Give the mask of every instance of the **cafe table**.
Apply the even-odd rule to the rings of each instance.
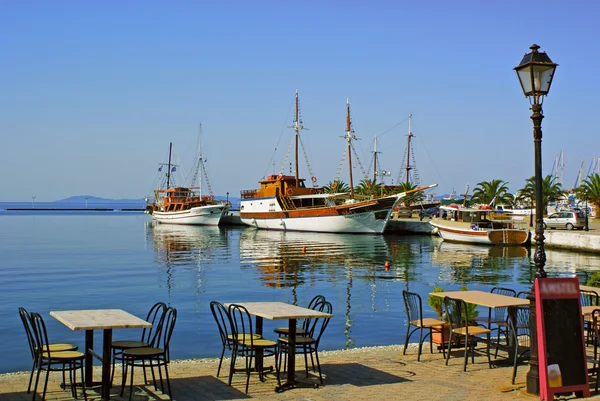
[[[275,391],[279,392],[296,387],[300,384],[295,377],[296,334],[297,319],[312,318],[323,318],[332,317],[333,315],[307,308],[281,302],[242,302],[234,304],[240,305],[246,308],[250,314],[256,316],[256,327],[255,332],[262,335],[263,325],[263,318],[271,320],[288,320],[289,334],[289,345],[287,373],[287,381],[280,386],[276,387]],[[226,307],[233,303],[227,303]]]
[[[499,308],[517,306],[528,306],[530,302],[528,299],[508,296],[494,293],[475,290],[469,290],[465,291],[441,292],[433,292],[429,294],[443,298],[447,296],[452,298],[464,300],[465,302],[490,308]],[[511,309],[509,308],[509,317],[514,322],[515,317],[510,312]],[[509,351],[509,358],[512,358],[512,351]],[[511,342],[511,337],[509,336],[509,345]],[[513,348],[510,346],[509,350]]]
[[[82,330],[86,330],[85,341],[85,380],[86,386],[92,386],[93,382],[92,378],[93,358],[94,355],[100,358],[102,362],[101,396],[103,400],[108,400],[110,396],[111,377],[111,359],[112,329],[139,328],[151,328],[152,324],[125,311],[120,309],[95,309],[91,310],[77,310],[51,311],[50,315],[73,331]],[[101,358],[93,349],[93,330],[103,330],[103,347]]]

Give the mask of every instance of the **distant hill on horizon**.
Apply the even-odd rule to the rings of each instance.
[[[72,196],[68,198],[54,201],[57,202],[85,202],[85,201],[98,203],[107,202],[144,202],[145,200],[144,198],[130,199],[117,199],[105,198],[87,195],[80,195],[76,196]]]

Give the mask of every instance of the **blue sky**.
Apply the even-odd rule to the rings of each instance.
[[[559,65],[550,94],[544,102],[543,141],[543,169],[547,175],[560,151],[565,151],[564,187],[573,186],[584,158],[587,169],[600,152],[597,124],[599,82],[598,57],[600,6],[596,1],[427,1],[419,2],[397,1],[171,1],[0,1],[0,132],[1,138],[0,201],[36,200],[49,201],[82,194],[113,198],[137,198],[150,195],[156,184],[158,163],[166,162],[171,141],[183,169],[190,169],[195,152],[200,122],[203,128],[203,146],[214,194],[239,196],[239,190],[255,188],[260,177],[280,170],[293,133],[290,128],[295,91],[299,90],[301,114],[306,128],[302,135],[312,170],[322,186],[335,178],[345,146],[345,101],[349,97],[360,160],[366,170],[371,162],[374,135],[379,135],[379,166],[392,172],[387,184],[399,177],[408,128],[407,115],[412,114],[417,169],[422,184],[439,183],[436,193],[463,192],[467,182],[472,189],[481,180],[504,179],[515,192],[533,172],[533,141],[529,105],[512,70],[535,42]],[[305,162],[301,162],[300,175],[310,178]],[[344,167],[341,178],[347,181],[348,168]]]

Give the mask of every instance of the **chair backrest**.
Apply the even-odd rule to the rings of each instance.
[[[516,297],[517,294],[515,290],[507,288],[497,287],[493,287],[490,292],[496,294],[513,297]],[[498,307],[498,308],[494,308],[494,314],[496,319],[498,320],[500,319],[504,320],[506,316],[507,307]]]
[[[530,291],[522,291],[518,293],[517,294],[517,298],[528,298],[532,292]]]
[[[509,312],[514,314],[515,317],[514,322],[510,318],[508,321],[509,327],[509,331],[513,337],[513,344],[518,347],[530,347],[530,337],[531,335],[529,318],[530,318],[530,306],[509,306]]]
[[[320,339],[328,325],[331,318],[329,317],[320,317],[318,318],[311,318],[311,324],[307,331],[308,333],[308,337],[313,338],[317,347],[320,341]],[[322,301],[315,310],[328,314],[332,314],[332,304],[327,301]]]
[[[173,307],[167,307],[165,310],[160,323],[159,322],[160,327],[158,331],[156,332],[155,341],[152,345],[154,347],[161,348],[164,350],[165,356],[167,363],[170,359],[169,354],[169,346],[172,334],[175,326],[177,315],[177,310]]]
[[[599,336],[600,334],[600,330],[599,326],[600,322],[600,309],[595,309],[592,313],[593,336],[592,339],[594,355],[594,360],[598,360],[598,348],[600,344]]]
[[[315,305],[320,302],[325,301],[325,296],[321,295],[316,295],[316,296],[312,298],[307,307],[309,309],[314,309]]]
[[[312,337],[314,336],[315,329],[320,318],[310,318],[310,317],[303,320],[302,328],[306,333],[307,336]],[[316,302],[311,309],[321,312],[329,313],[331,312],[326,312],[327,308],[331,309],[331,304],[323,299],[323,300]]]
[[[232,323],[228,308],[227,308],[221,303],[217,301],[211,301],[210,305],[211,311],[215,320],[217,324],[221,340],[224,347],[231,347],[232,341],[229,336],[233,334]]]
[[[596,292],[592,291],[587,291],[581,290],[580,293],[581,305],[584,306],[594,306],[598,305],[598,295]]]
[[[32,359],[36,360],[36,341],[34,337],[33,330],[31,323],[31,319],[30,315],[25,308],[19,306],[19,314],[23,324],[28,342]]]
[[[161,328],[160,326],[163,321],[162,319],[167,308],[167,305],[163,302],[156,302],[150,309],[146,317],[146,321],[152,324],[152,328],[144,328],[142,332],[141,342],[142,341],[150,344],[155,343],[157,333],[160,332]]]
[[[403,290],[403,297],[407,315],[409,322],[418,320],[422,326],[422,300],[419,294],[405,290]]]
[[[464,300],[452,298],[447,296],[444,297],[443,306],[444,313],[447,318],[449,325],[451,330],[463,327],[468,327],[467,314],[467,306]],[[468,336],[468,329],[466,329],[466,333]]]
[[[36,356],[39,360],[44,357],[48,359],[51,359],[51,354],[47,332],[46,328],[45,323],[42,317],[39,313],[32,312],[30,314],[30,318],[35,344]]]
[[[250,347],[254,347],[254,335],[253,330],[252,317],[248,311],[244,306],[236,304],[229,304],[229,314],[231,318],[234,342],[236,346],[242,343],[248,344],[249,339]]]

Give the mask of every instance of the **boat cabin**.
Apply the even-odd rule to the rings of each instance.
[[[214,201],[213,197],[207,196],[202,196],[194,190],[200,188],[178,187],[163,189],[155,191],[155,205],[160,211],[169,212],[187,210],[193,207],[204,206]]]

